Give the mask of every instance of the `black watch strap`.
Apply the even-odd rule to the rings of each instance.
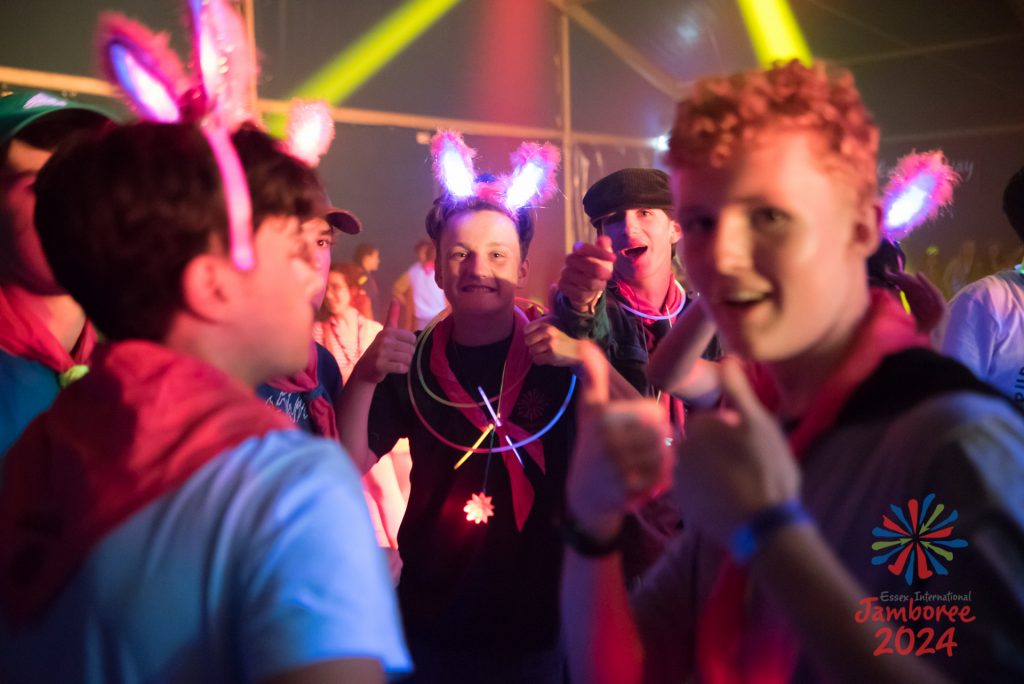
[[[574,517],[567,514],[563,521],[562,529],[563,539],[565,543],[580,555],[589,558],[597,558],[607,556],[621,549],[625,528],[625,524],[611,540],[605,541],[599,541],[595,539],[582,529]]]

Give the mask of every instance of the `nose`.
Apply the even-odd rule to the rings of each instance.
[[[749,266],[751,262],[751,236],[749,224],[743,217],[735,214],[725,213],[718,217],[711,242],[711,257],[717,272],[724,274],[734,274]]]
[[[627,210],[624,219],[624,231],[627,236],[635,235],[640,232],[640,222],[636,210]]]
[[[465,265],[467,275],[477,278],[486,278],[489,274],[487,267],[486,260],[474,252],[469,254],[466,258]]]

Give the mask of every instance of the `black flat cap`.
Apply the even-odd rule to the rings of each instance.
[[[595,182],[583,197],[584,209],[593,226],[599,227],[602,220],[610,216],[628,209],[645,208],[672,210],[673,200],[670,188],[668,175],[661,170],[645,168],[627,168],[615,172]]]

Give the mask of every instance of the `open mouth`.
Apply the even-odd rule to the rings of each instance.
[[[719,300],[720,303],[730,307],[739,308],[749,308],[767,300],[771,294],[762,292],[737,292],[722,296]]]
[[[620,250],[621,255],[629,259],[634,259],[638,258],[645,253],[649,248],[645,245],[638,245]]]

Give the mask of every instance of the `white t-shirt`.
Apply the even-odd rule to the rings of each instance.
[[[1009,396],[1019,406],[1024,408],[1024,275],[1014,270],[1006,270],[979,280],[964,287],[951,302],[942,344],[942,352],[961,361],[979,377]]]
[[[422,264],[417,262],[408,269],[408,273],[412,295],[416,330],[422,330],[438,314],[446,307],[446,301],[444,292],[436,283],[433,270],[428,273]]]

